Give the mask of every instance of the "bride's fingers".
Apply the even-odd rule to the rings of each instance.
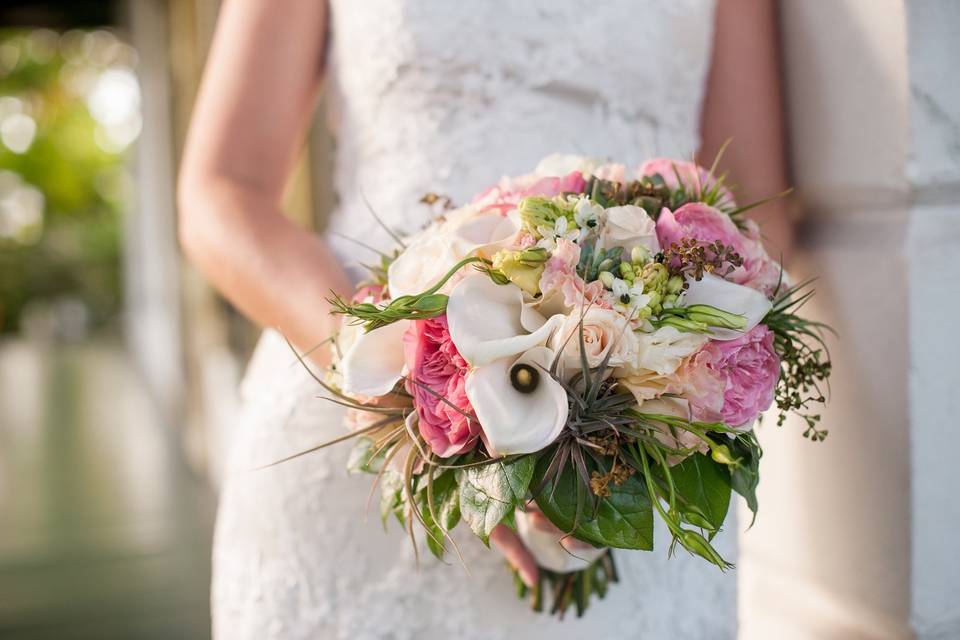
[[[522,580],[527,586],[532,588],[538,582],[538,567],[533,557],[516,534],[506,526],[501,524],[496,527],[491,533],[490,540],[505,557],[511,566],[517,570]]]

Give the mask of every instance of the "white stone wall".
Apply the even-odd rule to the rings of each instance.
[[[949,0],[839,0],[829,3],[787,0],[781,3],[794,179],[808,218],[795,275],[800,278],[819,274],[818,297],[809,312],[835,326],[841,336],[834,349],[833,399],[823,418],[831,436],[822,445],[804,442],[799,423],[762,428],[765,454],[758,525],[741,535],[739,604],[742,638],[960,638],[960,552],[953,533],[960,522],[960,503],[951,442],[960,412],[960,343],[944,338],[960,326],[960,274],[960,83],[954,66],[960,58],[960,3]]]
[[[960,342],[954,337],[960,325],[960,173],[960,27],[960,3],[950,0],[907,0],[907,11],[911,132],[907,172],[912,191],[907,252],[909,259],[909,298],[911,493],[911,623],[918,639],[960,639],[960,550],[956,532],[960,522],[960,475],[954,446],[960,412]]]

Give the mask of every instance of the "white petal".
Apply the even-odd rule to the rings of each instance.
[[[521,319],[530,320],[529,314],[524,318],[522,291],[514,285],[496,285],[484,274],[474,274],[466,277],[456,285],[450,295],[447,306],[447,316],[451,338],[462,356],[472,365],[480,366],[496,360],[521,353],[533,347],[544,343],[564,319],[560,316],[551,317],[532,333],[527,332]]]
[[[744,316],[748,323],[743,331],[720,328],[712,328],[710,332],[713,338],[719,340],[730,340],[740,337],[757,325],[771,308],[772,304],[762,293],[751,288],[733,283],[714,275],[705,274],[700,281],[688,279],[689,287],[679,302],[679,306],[688,306],[696,304],[705,304],[730,313]]]
[[[541,450],[556,439],[566,423],[568,411],[567,392],[547,372],[555,353],[547,347],[534,347],[518,358],[503,358],[473,370],[466,379],[466,392],[489,445],[500,455],[531,453]],[[522,393],[516,390],[510,382],[510,369],[518,363],[530,364],[540,372],[539,383],[531,393]]]
[[[391,264],[388,269],[388,287],[391,298],[397,298],[404,295],[416,295],[435,285],[456,264],[460,257],[455,251],[450,236],[438,233],[431,233],[417,237]]]
[[[566,534],[559,531],[547,531],[536,526],[533,521],[533,517],[527,512],[516,511],[515,517],[517,528],[517,533],[526,547],[531,553],[539,566],[558,573],[565,573],[577,571],[587,568],[591,563],[598,559],[606,552],[606,548],[580,548],[581,544],[574,552],[566,550],[560,543],[560,539]]]
[[[403,373],[404,366],[403,335],[409,326],[409,321],[402,320],[366,333],[361,333],[340,362],[341,372],[343,376],[343,391],[349,394],[372,396],[380,396],[390,392]]]
[[[465,256],[474,252],[489,258],[499,250],[507,246],[519,229],[519,218],[491,213],[479,216],[459,226],[453,234],[454,244],[454,251],[461,256]]]

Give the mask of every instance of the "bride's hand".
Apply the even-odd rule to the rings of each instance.
[[[515,532],[505,525],[500,524],[491,532],[490,540],[497,549],[502,553],[509,563],[519,574],[524,583],[532,589],[537,583],[539,578],[539,568],[534,558]]]

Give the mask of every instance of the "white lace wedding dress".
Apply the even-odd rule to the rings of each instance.
[[[336,184],[340,205],[329,226],[337,233],[387,248],[392,243],[365,209],[364,195],[386,223],[404,233],[419,229],[430,213],[417,199],[430,190],[463,203],[504,174],[525,174],[550,152],[577,153],[635,163],[654,155],[688,156],[698,147],[698,122],[712,40],[713,0],[480,0],[333,0],[331,10],[330,92],[337,143]],[[656,552],[616,553],[622,581],[580,621],[571,614],[563,623],[531,612],[516,597],[502,558],[463,530],[460,539],[471,574],[454,562],[446,566],[425,554],[417,571],[409,542],[394,521],[385,534],[375,503],[364,518],[371,476],[347,476],[345,465],[349,443],[261,471],[250,469],[343,433],[338,407],[318,398],[319,388],[301,369],[279,337],[267,331],[257,349],[242,390],[245,403],[230,474],[223,493],[214,549],[213,619],[218,639],[398,640],[532,638],[732,638],[736,620],[735,578],[683,553],[667,560],[668,535],[660,527]],[[334,233],[329,240],[345,263],[353,267],[374,257]],[[735,524],[732,515],[718,546],[729,556],[734,553]]]

